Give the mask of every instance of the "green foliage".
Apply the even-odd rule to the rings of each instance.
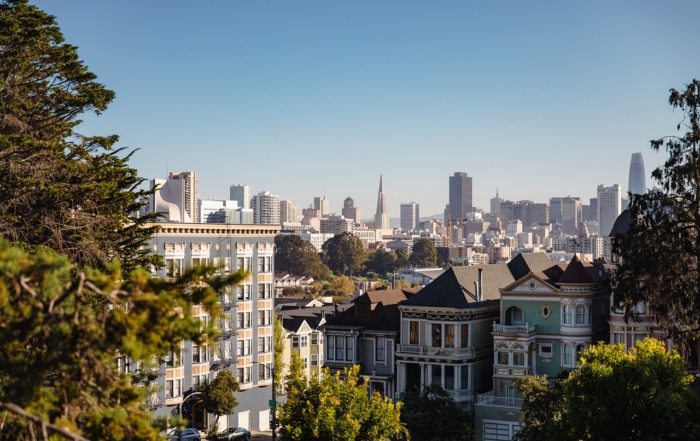
[[[65,43],[55,19],[24,0],[0,0],[0,159],[0,235],[12,241],[47,246],[66,256],[80,267],[91,266],[105,270],[110,259],[119,258],[125,270],[160,262],[145,245],[156,229],[147,225],[156,215],[142,216],[135,215],[142,205],[141,199],[151,192],[138,190],[142,180],[128,164],[132,152],[124,155],[122,149],[113,149],[118,140],[117,136],[81,136],[72,131],[81,122],[77,117],[86,112],[102,113],[114,97],[114,93],[95,81],[96,77],[80,61],[75,47]]]
[[[417,267],[435,267],[438,263],[438,255],[437,250],[432,241],[426,238],[421,238],[414,245],[409,260],[411,264]]]
[[[572,372],[564,379],[556,380],[554,389],[550,390],[546,378],[521,378],[516,380],[516,386],[524,393],[523,427],[517,436],[519,441],[578,440],[683,440],[700,439],[700,401],[687,387],[693,377],[687,374],[686,364],[677,352],[666,352],[664,344],[654,339],[646,339],[637,343],[635,348],[626,353],[621,345],[613,347],[602,343],[583,351],[580,360],[580,369]]]
[[[330,272],[327,266],[323,264],[317,251],[311,243],[302,239],[297,235],[278,235],[275,239],[275,270],[278,272],[288,273],[297,276],[304,276],[319,280],[328,278]]]
[[[432,384],[425,387],[422,392],[414,391],[407,393],[404,401],[405,405],[401,417],[402,422],[406,425],[412,439],[428,441],[449,440],[467,440],[472,439],[474,432],[471,426],[472,420],[471,416],[457,405],[452,397],[439,385]]]
[[[352,294],[355,290],[355,285],[353,281],[349,278],[345,276],[335,276],[329,286],[329,290],[336,290],[345,294]]]
[[[700,81],[694,80],[682,91],[671,90],[669,102],[674,109],[680,109],[684,114],[684,120],[676,126],[679,131],[686,130],[677,136],[669,136],[650,142],[654,151],[665,149],[669,155],[664,165],[654,170],[652,176],[661,190],[648,192],[644,195],[632,195],[629,207],[631,217],[634,221],[626,233],[617,235],[613,241],[613,254],[621,256],[622,262],[610,283],[616,304],[624,305],[627,318],[635,318],[635,305],[642,301],[655,314],[660,324],[681,349],[686,349],[690,344],[700,346],[700,218],[698,214],[700,207]]]
[[[369,397],[367,382],[360,381],[358,365],[331,376],[329,369],[324,369],[322,379],[315,375],[309,380],[304,377],[300,364],[296,364],[293,358],[290,370],[288,400],[281,409],[280,416],[282,439],[288,441],[320,441],[389,440],[408,435],[400,420],[402,403],[395,404],[388,398],[382,398],[376,393]]]
[[[283,358],[285,346],[285,334],[282,323],[277,314],[273,314],[274,318],[274,339],[273,344],[274,358],[273,363],[275,371],[273,380],[275,385],[279,388],[282,384],[282,375],[284,367],[284,363]]]
[[[411,266],[409,259],[410,258],[409,254],[406,250],[400,249],[395,250],[396,262],[396,266],[395,270],[407,268]]]
[[[350,276],[361,272],[363,263],[365,259],[365,254],[364,247],[361,240],[353,234],[348,232],[343,233],[335,236],[324,243],[322,248],[324,258],[326,259],[324,263],[336,274]]]
[[[239,390],[239,384],[229,369],[223,369],[217,373],[216,377],[209,383],[200,384],[199,389],[204,407],[208,412],[217,416],[217,420],[221,415],[228,415],[233,414],[235,407],[239,404],[233,393]]]
[[[364,263],[365,269],[364,274],[374,273],[381,278],[385,278],[388,273],[394,272],[397,268],[397,261],[396,256],[382,249],[378,249],[378,250],[368,255],[367,259]]]
[[[209,277],[216,269],[204,267],[194,268],[174,283],[155,279],[144,269],[137,269],[128,274],[123,273],[117,264],[111,264],[107,274],[91,269],[78,273],[65,257],[51,253],[28,254],[0,240],[0,348],[0,409],[9,411],[2,434],[3,439],[31,440],[40,426],[27,422],[40,420],[50,425],[49,432],[56,432],[61,427],[93,440],[158,440],[158,430],[151,426],[149,414],[142,408],[148,388],[139,386],[140,381],[147,380],[159,360],[153,356],[179,350],[179,343],[185,339],[200,343],[215,336],[215,330],[192,315],[192,306],[199,303],[215,318],[220,314],[219,295],[227,285],[238,283],[241,277],[238,273],[226,279]],[[116,368],[115,359],[129,356],[141,369],[132,376],[121,375]]]
[[[282,295],[285,297],[304,297],[306,294],[305,290],[301,287],[297,286],[293,286],[291,287],[287,287],[282,290]]]

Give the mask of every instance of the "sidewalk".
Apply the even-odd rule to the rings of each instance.
[[[251,440],[266,441],[272,441],[272,432],[271,430],[269,431],[251,431]],[[280,437],[278,432],[277,437],[277,441],[279,441]]]

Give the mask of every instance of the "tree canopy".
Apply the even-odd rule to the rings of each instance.
[[[96,77],[80,60],[75,47],[66,43],[55,19],[24,0],[0,0],[0,142],[0,235],[12,241],[47,246],[66,256],[81,267],[88,265],[104,269],[110,259],[119,258],[125,270],[159,261],[145,245],[156,229],[146,226],[156,215],[138,216],[141,200],[151,192],[138,190],[142,180],[128,164],[131,154],[115,147],[119,136],[83,136],[74,131],[81,122],[79,116],[86,112],[102,113],[116,95],[96,81]]]
[[[403,400],[405,404],[401,414],[401,419],[410,433],[411,439],[429,441],[452,440],[465,440],[472,439],[474,432],[471,426],[472,419],[469,413],[458,407],[453,398],[440,385],[432,384],[425,387],[422,392],[414,391],[408,392]]]
[[[140,386],[148,381],[159,362],[156,356],[179,350],[182,339],[200,343],[215,336],[215,330],[192,315],[192,306],[199,303],[215,318],[220,314],[219,295],[227,285],[241,280],[239,272],[226,279],[208,277],[215,268],[200,267],[191,270],[175,283],[153,278],[148,271],[139,268],[127,274],[122,272],[117,264],[111,264],[108,274],[90,269],[80,272],[63,257],[49,250],[29,254],[1,240],[0,246],[0,348],[0,409],[6,417],[2,431],[3,439],[32,440],[46,428],[52,435],[67,430],[73,439],[114,440],[158,440],[158,430],[151,425],[151,418],[143,406],[148,388]],[[120,374],[116,364],[120,357],[127,357],[133,361],[130,375]]]
[[[229,369],[224,369],[217,372],[216,377],[209,383],[204,383],[199,386],[204,407],[208,412],[216,415],[217,419],[215,426],[218,426],[218,418],[223,415],[228,415],[233,414],[234,410],[238,403],[234,393],[239,390],[239,386],[238,382]],[[215,434],[218,431],[214,430]]]
[[[417,267],[435,267],[438,263],[438,255],[437,250],[432,241],[426,238],[422,238],[415,242],[409,258],[411,264]]]
[[[388,398],[381,398],[378,393],[368,396],[368,384],[359,378],[359,366],[345,369],[343,373],[331,374],[328,369],[324,369],[322,379],[315,375],[310,379],[306,378],[302,370],[303,365],[295,351],[290,368],[288,387],[288,401],[281,407],[280,418],[282,439],[288,441],[319,441],[390,440],[405,435],[406,431],[400,420],[401,402],[395,404]]]
[[[567,378],[556,380],[553,389],[546,377],[524,377],[516,379],[516,385],[523,394],[523,425],[515,439],[522,441],[572,441],[585,440],[636,441],[700,439],[700,400],[688,387],[693,377],[687,374],[687,365],[676,351],[667,352],[664,344],[652,338],[637,342],[636,347],[626,352],[622,345],[612,346],[601,343],[582,352],[580,360],[580,369],[570,373]]]
[[[363,263],[365,259],[365,253],[363,243],[358,237],[351,233],[344,231],[341,235],[336,235],[324,243],[322,248],[326,259],[326,265],[336,274],[349,276],[361,273]]]
[[[642,301],[655,314],[659,323],[682,349],[700,345],[700,228],[700,121],[700,81],[694,80],[683,90],[670,89],[669,105],[683,113],[683,118],[677,127],[679,134],[651,141],[652,150],[657,151],[665,149],[669,155],[664,165],[654,170],[651,175],[661,189],[647,192],[643,195],[631,195],[629,207],[631,223],[627,232],[616,236],[613,241],[613,254],[621,258],[621,263],[611,281],[611,289],[614,294],[614,301],[625,308],[627,318],[635,319],[635,306]]]
[[[299,235],[278,235],[275,239],[275,271],[287,273],[297,276],[305,276],[320,280],[328,278],[330,272],[327,266],[323,264],[317,251],[311,243],[303,240]]]

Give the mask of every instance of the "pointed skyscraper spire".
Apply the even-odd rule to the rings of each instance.
[[[389,229],[389,221],[388,214],[386,208],[385,198],[383,190],[383,178],[380,173],[380,180],[377,205],[377,210],[375,214],[375,229]]]

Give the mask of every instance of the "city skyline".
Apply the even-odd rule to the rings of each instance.
[[[700,10],[697,2],[560,4],[555,2],[492,4],[399,2],[336,4],[308,2],[270,6],[254,3],[212,2],[198,9],[185,2],[163,5],[135,3],[52,2],[44,0],[32,2],[55,16],[68,41],[78,46],[80,57],[118,97],[102,116],[84,115],[79,134],[120,135],[118,146],[140,149],[129,162],[147,180],[167,177],[167,170],[189,170],[198,173],[200,196],[224,199],[231,184],[246,182],[255,194],[266,190],[303,208],[324,193],[337,213],[348,194],[369,214],[376,201],[376,174],[384,174],[389,216],[398,218],[401,201],[416,201],[426,216],[443,213],[449,189],[445,177],[461,170],[473,178],[473,205],[487,208],[498,187],[502,199],[544,202],[555,196],[595,197],[597,185],[619,183],[626,195],[629,158],[633,152],[644,152],[647,175],[664,161],[665,153],[653,153],[648,141],[674,134],[680,116],[667,105],[668,88],[680,88],[700,71],[700,60],[689,56],[698,40],[692,21]],[[128,33],[104,32],[103,16],[117,29],[131,29]],[[405,167],[394,167],[400,157]]]

